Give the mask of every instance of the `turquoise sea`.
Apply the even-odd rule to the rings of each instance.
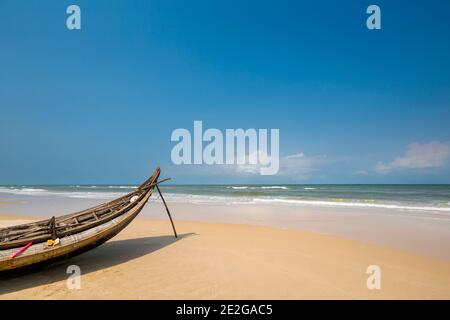
[[[450,213],[450,185],[318,185],[314,184],[308,185],[192,185],[172,185],[166,184],[161,187],[168,200],[179,202],[200,203],[247,204],[298,205],[328,206],[345,207],[373,207],[412,210],[425,210],[445,212]],[[77,185],[23,186],[0,186],[0,198],[45,197],[62,197],[86,199],[113,199],[132,190],[137,186],[129,185]]]

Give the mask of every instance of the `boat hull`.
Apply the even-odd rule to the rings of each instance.
[[[136,206],[126,213],[114,219],[96,227],[61,239],[59,245],[52,247],[48,247],[46,243],[40,243],[32,245],[25,251],[13,259],[11,257],[18,249],[0,250],[0,273],[16,270],[23,270],[32,267],[40,266],[72,257],[92,249],[104,243],[116,235],[121,231],[138,215],[145,205],[150,197],[153,190],[149,190],[146,195],[142,198]]]

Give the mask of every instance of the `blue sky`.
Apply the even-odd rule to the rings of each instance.
[[[246,183],[250,182],[321,183],[450,183],[450,2],[446,1],[260,1],[30,1],[0,0],[0,184],[117,183],[135,183],[141,180],[159,163],[164,173],[179,183]],[[169,154],[174,145],[169,138],[175,128],[192,128],[194,120],[202,120],[205,128],[280,128],[281,171],[279,175],[266,177],[229,171],[216,167],[173,166]],[[66,27],[66,7],[71,4],[79,5],[82,12],[82,30],[69,31]],[[365,26],[367,7],[372,3],[381,7],[382,29],[370,31]]]

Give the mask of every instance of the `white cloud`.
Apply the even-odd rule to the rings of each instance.
[[[261,175],[261,168],[267,168],[272,162],[271,156],[261,151],[253,153],[245,159],[245,164],[204,165],[200,165],[178,166],[171,164],[171,172],[180,176],[186,175],[207,176],[226,176],[230,178],[234,178],[253,179],[259,179],[265,177]],[[280,157],[278,174],[271,176],[275,179],[282,179],[288,181],[300,181],[314,178],[319,179],[328,175],[329,165],[348,161],[348,159],[343,157],[329,157],[326,155],[308,155],[304,153],[298,153]],[[258,164],[248,164],[251,159]]]
[[[308,156],[303,153],[298,153],[296,154],[288,155],[280,158],[279,165],[279,171],[277,175],[278,176],[288,177],[292,179],[301,180],[308,179],[311,173],[320,171],[320,167],[332,162],[326,155],[320,155]],[[250,165],[249,163],[244,165],[236,165],[232,168],[237,172],[243,174],[259,174],[261,166],[260,164]],[[265,156],[266,162],[271,160],[270,155],[263,154],[259,154],[260,159]],[[256,154],[249,157],[256,156]]]
[[[382,174],[386,174],[394,170],[405,169],[416,169],[437,168],[445,166],[450,158],[450,142],[445,142],[433,141],[425,144],[413,143],[408,146],[406,153],[402,156],[397,157],[392,161],[386,164],[382,162],[378,162],[375,168],[376,172]]]
[[[262,151],[258,151],[243,157],[237,159],[236,163],[242,162],[246,164],[235,164],[234,169],[238,172],[252,174],[260,174],[262,168],[267,167],[267,165],[263,165],[271,162],[272,160],[271,156],[266,153]],[[250,163],[257,163],[255,164],[248,164]]]
[[[280,174],[291,177],[297,179],[307,179],[312,172],[316,172],[321,170],[319,168],[326,164],[332,161],[325,155],[318,155],[308,156],[303,153],[295,154],[283,157],[280,161]]]

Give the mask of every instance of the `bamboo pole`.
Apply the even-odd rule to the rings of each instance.
[[[165,200],[162,194],[158,185],[159,184],[155,184],[156,187],[163,202],[166,209],[168,215],[174,232],[175,238],[179,238],[178,237],[171,215]]]

